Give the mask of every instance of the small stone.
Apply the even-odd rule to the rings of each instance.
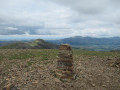
[[[89,75],[89,77],[92,77],[92,75]]]
[[[104,87],[106,87],[106,85],[101,85]]]
[[[34,84],[38,84],[38,83],[37,79],[36,81],[32,82]]]
[[[109,81],[105,81],[108,83],[109,83]]]
[[[23,90],[30,90],[27,88],[23,88]]]
[[[14,84],[9,84],[4,88],[2,89],[5,90],[17,90],[17,86],[16,88]]]
[[[92,84],[93,87],[95,87],[95,84]]]
[[[62,81],[58,80],[60,79],[54,78],[55,82],[61,83],[60,82]]]

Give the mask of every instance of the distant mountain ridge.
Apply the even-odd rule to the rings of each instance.
[[[71,45],[120,45],[120,37],[116,37],[106,38],[98,38],[88,37],[74,36],[76,37],[72,37],[58,40],[49,40],[47,41],[55,44],[67,43]]]
[[[6,46],[7,42],[6,43],[5,45],[0,47],[2,49],[57,49],[58,47],[59,46],[45,41],[41,39],[38,39],[30,42],[26,41],[28,42],[14,42],[11,44],[12,43],[8,43],[8,46],[7,44]]]
[[[120,50],[120,37],[116,37],[106,38],[98,38],[88,37],[74,36],[76,37],[72,37],[58,40],[49,40],[47,41],[55,44],[59,44],[57,45],[64,43],[72,45],[73,49],[87,50],[94,51],[116,51]]]
[[[88,37],[74,36],[76,37],[72,37],[58,40],[47,40],[45,41],[41,39],[34,40],[30,40],[14,41],[15,40],[11,41],[0,41],[0,48],[3,49],[56,49],[60,46],[58,45],[65,43],[63,44],[68,44],[72,45],[73,49],[89,50],[96,51],[111,51],[111,50],[113,51],[120,50],[120,37],[103,38],[98,38]]]

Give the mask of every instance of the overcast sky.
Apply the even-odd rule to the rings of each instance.
[[[75,36],[81,36],[100,37],[109,37],[120,36],[120,0],[0,0],[0,38],[17,37],[36,37],[57,38]]]

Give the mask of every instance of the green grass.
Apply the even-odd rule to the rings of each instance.
[[[31,66],[33,64],[31,63],[33,62],[29,61],[27,62],[28,66]]]
[[[77,54],[82,55],[97,56],[114,56],[119,54],[115,52],[110,52],[98,51],[92,51],[80,50],[73,50],[73,52],[75,55],[79,55]]]
[[[58,50],[50,49],[32,49],[28,50],[16,49],[5,49],[7,50],[2,49],[1,51],[0,49],[0,61],[5,60],[3,59],[13,60],[17,59],[21,60],[25,60],[31,58],[38,58],[43,61],[56,59],[56,55],[57,56],[59,51]],[[73,50],[73,55],[81,55],[96,56],[103,56],[101,57],[106,56],[115,56],[117,55],[118,57],[119,53],[114,52],[110,52],[96,51],[92,51],[78,50]]]
[[[4,57],[5,56],[0,56],[0,61],[2,61]]]
[[[44,49],[39,49],[41,50],[35,49],[26,50],[16,49],[17,50],[11,49],[12,50],[8,49],[10,50],[4,50],[0,51],[1,56],[0,54],[0,60],[4,60],[2,59],[6,58],[10,60],[18,59],[23,60],[30,58],[40,57],[42,59],[40,60],[45,60],[52,59],[56,57],[58,53],[58,50],[54,50]],[[6,54],[3,54],[4,53]]]
[[[15,59],[23,59],[32,58],[34,55],[31,53],[18,53],[20,54],[15,54],[8,57],[10,60]]]
[[[116,50],[120,50],[120,45],[82,45],[84,46],[80,45],[81,46],[77,45],[73,45],[73,49],[87,50],[92,51],[107,51]]]

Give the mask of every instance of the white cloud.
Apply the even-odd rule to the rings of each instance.
[[[18,28],[10,27],[5,27],[5,29],[10,30],[18,30]]]
[[[119,31],[120,25],[120,5],[119,7],[120,1],[118,0],[69,0],[22,0],[1,0],[0,3],[0,35],[28,35],[26,36],[33,35],[55,35],[59,36],[63,35],[64,37],[67,36],[74,36],[78,35],[83,36],[104,37],[106,37],[119,36],[120,34],[120,29]]]

